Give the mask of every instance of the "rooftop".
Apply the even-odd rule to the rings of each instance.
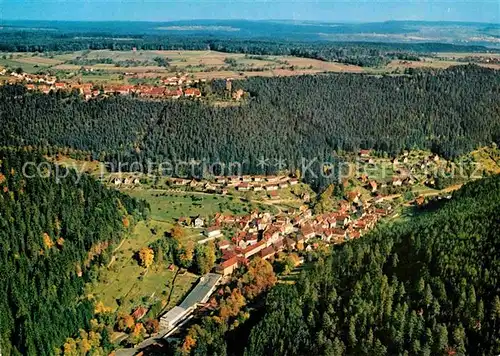
[[[200,280],[193,290],[191,291],[179,306],[186,309],[196,306],[196,304],[205,302],[212,290],[219,282],[221,278],[221,275],[214,273],[208,273],[200,278]]]

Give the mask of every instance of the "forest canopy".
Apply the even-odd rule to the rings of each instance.
[[[110,247],[122,238],[127,229],[124,219],[141,219],[145,217],[147,205],[128,196],[107,188],[86,174],[78,178],[76,172],[61,168],[61,175],[68,173],[67,178],[56,180],[54,167],[38,155],[24,150],[0,149],[0,348],[3,354],[47,355],[56,353],[67,338],[75,335],[79,329],[87,329],[94,310],[93,302],[82,296],[84,284],[95,277],[94,267],[107,261]],[[35,167],[41,167],[42,176],[36,172]],[[32,163],[23,169],[25,162]]]
[[[270,162],[283,161],[288,169],[300,168],[303,158],[320,162],[330,161],[335,150],[355,152],[361,148],[371,148],[390,154],[397,154],[406,149],[428,149],[446,157],[455,157],[479,147],[500,141],[500,76],[497,71],[471,65],[454,67],[442,71],[417,72],[412,75],[398,76],[381,76],[350,74],[336,74],[275,78],[253,78],[232,83],[234,91],[241,88],[250,94],[250,99],[241,106],[217,107],[202,101],[182,100],[151,101],[130,97],[114,97],[85,101],[77,95],[26,93],[22,87],[7,87],[0,89],[0,119],[3,124],[0,141],[6,145],[48,147],[68,147],[91,152],[94,158],[114,162],[141,162],[146,166],[148,162],[204,160],[211,162],[241,162],[245,172],[263,173],[258,161],[263,158]],[[225,90],[220,82],[214,82],[203,90],[221,94]]]

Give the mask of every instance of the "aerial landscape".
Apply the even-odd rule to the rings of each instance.
[[[183,2],[67,2],[6,0],[0,7],[0,318],[0,356],[21,355],[236,355],[500,355],[500,7],[493,1],[436,3],[417,0],[404,4],[328,0],[313,4],[307,1],[255,3],[221,0],[220,4],[195,0]]]

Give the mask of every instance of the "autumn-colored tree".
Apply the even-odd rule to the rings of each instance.
[[[76,339],[68,338],[63,346],[63,356],[75,356],[86,355],[90,353],[97,355],[103,355],[104,353],[101,346],[101,335],[97,332],[93,331],[87,332],[81,328],[79,332],[79,337]]]
[[[46,248],[49,249],[53,247],[54,245],[54,243],[51,238],[47,233],[44,233],[43,236],[43,242]]]
[[[209,241],[208,245],[207,243],[206,257],[207,267],[209,271],[213,268],[214,265],[217,258],[216,255],[216,250],[215,245],[213,241]]]
[[[241,293],[239,289],[235,288],[232,291],[230,296],[221,302],[219,312],[219,317],[224,320],[237,316],[241,309],[245,304],[245,297]]]
[[[213,267],[216,260],[215,250],[215,246],[212,240],[208,244],[202,245],[198,244],[195,249],[194,258],[194,265],[197,271],[197,273],[202,274],[208,273]]]
[[[191,265],[193,260],[194,254],[194,242],[192,241],[188,241],[187,243],[183,245],[179,245],[178,250],[176,254],[177,258],[177,263],[181,266],[185,268],[189,268]]]
[[[334,194],[335,186],[331,183],[319,197],[317,202],[314,207],[314,211],[316,214],[320,214],[329,211],[333,210]]]
[[[91,351],[92,347],[91,343],[89,342],[88,337],[84,331],[85,335],[82,335],[80,339],[78,341],[78,347],[82,355],[86,355]]]
[[[300,262],[299,256],[295,253],[290,253],[292,254],[284,254],[280,259],[282,266],[283,273],[286,274],[290,273]]]
[[[177,240],[178,241],[180,241],[184,236],[185,235],[184,230],[180,224],[175,224],[171,230],[170,233],[171,237]]]
[[[79,351],[78,353],[77,345],[75,340],[71,338],[67,338],[65,343],[63,347],[63,352],[64,356],[79,356]]]
[[[189,354],[192,348],[192,347],[196,345],[196,340],[189,334],[185,337],[181,350],[182,354],[187,355]]]
[[[122,219],[123,226],[126,228],[129,228],[130,224],[130,222],[127,216],[124,216]]]
[[[248,270],[244,275],[242,279],[244,286],[244,294],[247,299],[252,299],[261,293],[265,291],[274,286],[277,280],[271,264],[267,261],[263,259],[259,258],[255,258],[249,263]]]
[[[63,247],[65,241],[64,238],[60,237],[56,240],[56,242],[59,248]]]
[[[130,315],[123,315],[123,314],[118,317],[117,328],[118,331],[124,331],[131,330],[133,327],[134,329],[135,322],[134,318]]]
[[[197,339],[199,334],[204,331],[199,327],[201,326],[196,324],[191,327],[190,328],[187,333],[185,337],[184,341],[181,347],[181,353],[184,355],[188,355],[191,351],[191,350],[196,344]]]
[[[143,324],[141,323],[136,323],[134,327],[132,332],[129,338],[129,342],[134,345],[135,345],[143,341],[146,333],[146,331]]]
[[[157,333],[159,330],[159,324],[158,320],[154,319],[148,319],[144,324],[146,332],[151,335],[152,334]]]
[[[112,308],[110,307],[106,307],[102,301],[100,301],[95,304],[94,311],[95,314],[99,314],[108,313],[112,311]]]
[[[139,259],[142,266],[146,268],[149,268],[152,264],[154,260],[154,252],[151,248],[145,247],[139,251]]]

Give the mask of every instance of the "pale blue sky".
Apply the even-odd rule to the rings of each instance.
[[[0,20],[28,19],[37,20],[78,20],[101,21],[109,20],[160,21],[195,19],[285,19],[342,22],[358,22],[396,20],[463,21],[500,23],[500,0],[398,0],[394,1],[374,0],[322,0],[318,1],[292,0],[285,1],[273,0],[147,0],[0,0]]]

